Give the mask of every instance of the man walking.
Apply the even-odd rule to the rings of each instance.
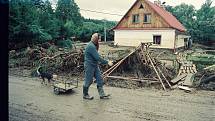
[[[108,99],[110,95],[106,95],[104,92],[103,87],[103,79],[102,79],[100,70],[98,66],[99,63],[104,64],[109,64],[107,65],[111,66],[113,65],[112,61],[109,61],[102,59],[98,53],[99,45],[99,41],[101,40],[101,36],[97,33],[94,33],[91,38],[91,40],[88,44],[85,50],[84,55],[84,63],[85,77],[83,87],[83,98],[86,99],[92,100],[93,98],[93,96],[90,96],[88,93],[89,88],[92,83],[93,79],[93,77],[95,77],[97,85],[98,92],[100,96],[100,99]]]

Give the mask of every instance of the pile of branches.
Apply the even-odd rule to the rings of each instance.
[[[53,45],[52,46],[45,48],[41,46],[29,47],[28,47],[23,51],[19,51],[11,50],[9,53],[10,60],[11,66],[13,62],[14,64],[10,67],[24,66],[29,67],[33,72],[31,73],[35,73],[37,68],[40,66],[43,67],[44,70],[49,72],[51,73],[66,72],[71,73],[75,73],[78,71],[83,71],[83,63],[84,59],[83,50],[81,49],[67,49],[59,48]]]
[[[56,72],[54,73],[61,72],[67,72],[76,73],[78,71],[83,71],[83,63],[84,59],[83,52],[82,50],[72,50],[74,51],[66,52],[58,53],[58,54],[51,56],[46,56],[41,58],[37,61],[36,61],[34,65],[36,66],[40,66],[44,67],[50,72]]]

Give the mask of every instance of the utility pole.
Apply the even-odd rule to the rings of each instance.
[[[104,40],[106,43],[106,20],[104,18]]]

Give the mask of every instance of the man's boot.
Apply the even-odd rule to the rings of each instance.
[[[98,92],[100,96],[100,99],[109,99],[110,98],[110,94],[105,95],[107,94],[105,94],[102,86],[97,86]]]
[[[86,99],[91,100],[95,97],[89,95],[88,93],[89,87],[84,87],[83,85],[83,99]]]

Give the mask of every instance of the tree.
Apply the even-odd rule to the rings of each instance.
[[[74,0],[58,0],[57,7],[55,11],[52,8],[51,3],[47,0],[10,0],[9,9],[9,45],[13,45],[9,48],[16,48],[15,45],[23,45],[18,48],[26,47],[36,43],[41,43],[46,42],[52,40],[57,40],[56,44],[59,40],[63,40],[72,39],[69,37],[75,36],[79,39],[85,41],[90,41],[91,36],[94,32],[98,32],[102,34],[103,39],[104,27],[108,30],[115,26],[116,22],[106,21],[105,25],[103,20],[84,19],[81,15],[78,7]],[[107,30],[107,40],[112,40],[114,34]]]
[[[53,39],[57,38],[59,37],[60,23],[58,19],[56,19],[56,17],[52,8],[51,3],[47,0],[43,3],[43,7],[41,8],[40,17],[39,16],[40,20],[40,25],[42,28],[43,30],[44,28],[44,32],[51,37],[50,40]]]
[[[195,26],[196,20],[195,21],[194,16],[196,16],[196,11],[194,6],[192,5],[188,5],[184,3],[183,3],[179,5],[174,7],[170,6],[167,6],[167,10],[173,14],[185,27],[187,30],[187,32],[192,36],[190,37],[194,37],[195,29],[194,29],[196,25]]]
[[[200,41],[204,42],[205,41],[214,40],[215,42],[215,7],[211,7],[212,1],[210,0],[206,0],[206,1],[197,12],[197,28],[195,28],[199,31],[196,31],[196,35],[199,40]]]
[[[81,27],[83,22],[82,19],[81,15],[79,11],[79,9],[77,5],[74,1],[75,0],[58,0],[57,5],[57,7],[55,13],[57,18],[60,22],[60,35],[64,37],[70,37],[75,35],[73,34],[77,32],[71,32],[73,31],[69,29],[73,29],[77,27]],[[76,31],[75,29],[74,31]]]
[[[34,40],[40,39],[38,38],[41,36],[39,36],[42,31],[40,26],[39,25],[38,12],[37,14],[36,9],[31,0],[11,0],[9,6],[9,37],[10,41],[15,42],[25,42],[25,44],[32,44]]]
[[[186,28],[188,33],[189,33],[194,41],[197,41],[203,43],[206,41],[213,40],[215,40],[215,7],[211,7],[212,1],[210,0],[205,0],[207,1],[203,4],[199,10],[195,10],[194,6],[190,5],[187,5],[184,3],[175,7],[169,6],[166,7],[168,11],[172,13]]]
[[[65,35],[67,36],[76,35],[77,33],[77,28],[73,22],[74,21],[69,20],[71,21],[68,20],[67,21],[64,25],[64,28],[66,32]]]
[[[104,28],[106,25],[107,35],[107,40],[113,40],[113,32],[109,30],[112,28],[116,25],[116,22],[110,21],[106,21],[106,23],[105,25],[103,20],[88,19],[84,19],[83,27],[79,29],[79,31],[78,36],[81,41],[86,41],[84,42],[90,41],[91,35],[96,32],[100,33],[102,37],[102,41],[104,37]]]
[[[92,22],[85,22],[84,21],[83,26],[80,31],[80,34],[79,35],[81,40],[87,42],[85,41],[90,41],[91,35],[96,32],[101,33],[99,32],[103,31],[103,26],[101,25],[97,25],[96,23]]]

